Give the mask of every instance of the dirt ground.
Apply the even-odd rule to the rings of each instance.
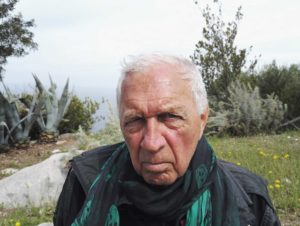
[[[282,226],[300,226],[300,213],[290,213],[292,214],[288,214],[280,215],[280,219],[282,224]]]
[[[58,149],[62,151],[65,151],[76,148],[76,140],[73,134],[67,134],[59,137],[58,141],[56,143],[44,144],[39,143],[35,141],[31,143],[29,149],[20,149],[12,148],[6,153],[0,153],[0,179],[1,179],[8,175],[3,173],[2,170],[9,168],[20,169],[35,164],[44,160],[50,156],[54,150]]]

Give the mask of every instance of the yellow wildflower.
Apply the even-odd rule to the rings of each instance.
[[[237,165],[240,166],[242,164],[239,162],[237,162]]]
[[[15,226],[21,226],[21,224],[18,220],[15,224]]]
[[[271,174],[272,174],[272,170],[269,170],[268,173]]]
[[[280,184],[281,182],[281,181],[277,179],[278,180],[275,180],[276,185],[277,184]]]
[[[258,153],[262,156],[266,156],[266,153],[262,151],[261,151]]]
[[[269,185],[268,187],[270,190],[274,189],[273,185]]]
[[[285,154],[284,157],[285,159],[289,158],[289,154]]]
[[[275,184],[275,188],[279,188],[277,189],[281,188],[281,185],[280,184]]]
[[[273,155],[273,160],[276,160],[280,157],[278,155]]]

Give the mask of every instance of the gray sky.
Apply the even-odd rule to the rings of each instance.
[[[49,84],[47,75],[52,74],[53,80],[59,84],[63,84],[69,76],[71,86],[77,93],[84,89],[95,90],[101,96],[105,96],[115,88],[123,58],[129,55],[157,51],[171,53],[189,57],[193,52],[195,44],[201,37],[201,30],[204,23],[199,8],[190,0],[124,0],[120,1],[104,0],[20,0],[16,10],[21,12],[25,19],[35,19],[36,27],[32,30],[35,34],[35,40],[39,45],[39,49],[22,58],[9,58],[6,67],[5,81],[9,86],[27,87],[29,83],[33,87],[34,81],[31,74],[35,72],[44,83]],[[250,57],[261,55],[259,60],[261,65],[269,63],[274,59],[280,64],[300,63],[300,4],[298,0],[222,0],[224,18],[232,20],[238,6],[242,4],[242,10],[244,17],[239,26],[237,42],[239,48],[246,48],[252,45],[253,49]],[[207,2],[213,2],[199,0],[202,7]]]

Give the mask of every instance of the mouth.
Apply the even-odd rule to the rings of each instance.
[[[143,169],[148,172],[151,173],[161,173],[166,171],[168,167],[169,163],[164,162],[162,163],[157,163],[143,162],[142,165]]]

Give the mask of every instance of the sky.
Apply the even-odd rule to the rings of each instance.
[[[195,5],[193,0],[90,0],[19,0],[15,12],[21,12],[25,20],[34,19],[36,26],[32,30],[35,35],[34,39],[39,45],[37,50],[22,58],[8,58],[8,62],[5,66],[6,71],[4,81],[11,89],[26,90],[35,86],[32,73],[36,73],[45,85],[49,85],[49,73],[58,86],[63,86],[66,80],[70,79],[71,90],[81,96],[112,98],[120,72],[121,65],[126,56],[152,52],[160,52],[189,57],[193,52],[196,44],[201,38],[201,33],[204,23],[201,13],[200,8],[208,4],[212,5],[212,1],[198,0],[199,4]],[[299,27],[300,15],[300,2],[296,0],[222,0],[223,15],[225,21],[233,20],[237,7],[241,5],[244,16],[239,25],[236,43],[239,49],[253,46],[249,59],[259,55],[259,68],[275,59],[279,65],[288,65],[294,63],[300,64],[300,31]]]

